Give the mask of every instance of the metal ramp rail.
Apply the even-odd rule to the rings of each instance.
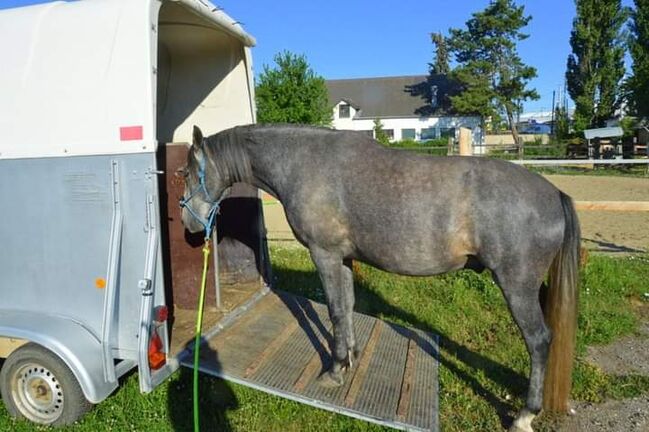
[[[390,324],[366,315],[355,313],[354,320],[360,355],[350,371],[345,374],[345,385],[335,388],[324,388],[318,384],[317,378],[330,364],[331,327],[326,306],[306,299],[282,292],[269,291],[247,307],[245,312],[209,332],[201,351],[200,370],[205,373],[252,388],[327,410],[402,430],[423,431],[438,431],[438,341],[435,335]],[[180,356],[181,364],[192,368],[192,357],[188,350]]]

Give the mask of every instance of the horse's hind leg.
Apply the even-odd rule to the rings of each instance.
[[[326,296],[329,314],[333,326],[334,342],[332,349],[332,367],[326,374],[321,377],[320,384],[327,386],[336,386],[344,384],[343,373],[349,362],[348,354],[353,347],[347,344],[353,342],[352,314],[348,307],[353,307],[353,287],[347,286],[351,280],[352,275],[351,268],[343,265],[343,261],[341,256],[322,249],[318,247],[310,247],[311,256],[318,270]],[[352,288],[351,301],[347,291]]]
[[[519,268],[512,271],[494,271],[494,278],[501,288],[506,299],[513,317],[523,336],[531,361],[531,367],[529,385],[525,408],[519,413],[510,430],[517,432],[532,432],[531,423],[534,418],[541,410],[543,398],[543,384],[551,337],[550,332],[545,323],[539,299],[539,293],[542,281],[544,275],[529,268]]]

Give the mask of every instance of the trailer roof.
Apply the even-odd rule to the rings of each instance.
[[[249,47],[255,44],[254,38],[246,33],[240,25],[206,0],[82,0],[78,1],[60,1],[0,11],[0,51],[3,55],[0,79],[0,159],[101,154],[119,154],[155,151],[156,142],[156,84],[159,11],[166,4],[186,10],[181,24],[198,26],[227,34],[229,43]]]

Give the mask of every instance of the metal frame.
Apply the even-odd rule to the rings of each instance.
[[[119,174],[118,163],[116,160],[111,160],[111,167],[113,214],[111,225],[111,231],[109,251],[108,255],[109,257],[107,273],[107,280],[103,316],[101,339],[103,358],[104,379],[109,382],[116,381],[116,375],[113,357],[111,342],[112,331],[115,307],[115,299],[118,281],[117,275],[121,253],[123,218],[121,206]]]

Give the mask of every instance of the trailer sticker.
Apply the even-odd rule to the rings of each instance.
[[[123,141],[142,140],[143,136],[143,126],[125,126],[120,128],[120,140]]]

